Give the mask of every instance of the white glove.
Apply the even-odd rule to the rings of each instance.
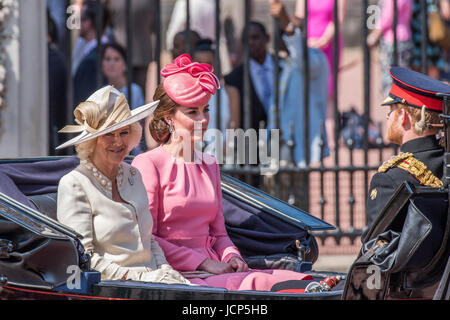
[[[192,285],[191,282],[184,277],[177,271],[172,268],[170,269],[172,270],[166,270],[166,278],[162,280],[167,283],[177,284],[181,284]]]
[[[179,273],[173,269],[170,265],[166,264],[155,270],[150,270],[142,272],[129,271],[126,279],[129,280],[148,282],[162,283],[171,284],[185,284],[189,285],[191,283],[186,279]]]
[[[159,269],[167,271],[172,270],[174,270],[172,266],[168,264],[162,264],[157,268]]]

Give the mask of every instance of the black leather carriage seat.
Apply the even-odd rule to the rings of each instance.
[[[55,220],[57,220],[57,193],[49,193],[45,194],[29,196],[28,197],[28,198],[33,204],[39,212]]]

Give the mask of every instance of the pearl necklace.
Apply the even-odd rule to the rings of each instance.
[[[94,164],[88,160],[81,160],[80,163],[83,167],[89,170],[94,177],[100,184],[102,187],[111,192],[112,192],[112,182],[96,168]],[[122,164],[119,164],[118,171],[116,176],[116,180],[118,188],[120,188],[122,184],[123,178],[123,171]]]

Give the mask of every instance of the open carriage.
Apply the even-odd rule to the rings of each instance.
[[[106,281],[100,279],[100,273],[89,268],[89,259],[78,240],[80,236],[74,231],[56,221],[56,199],[57,185],[60,178],[79,164],[77,157],[58,158],[46,158],[0,160],[0,299],[141,299],[164,300],[173,299],[196,300],[311,299],[321,300],[354,299],[449,299],[449,235],[448,186],[442,188],[416,187],[405,183],[396,191],[369,231],[357,259],[350,269],[348,275],[322,271],[314,271],[313,265],[319,256],[318,247],[312,232],[335,229],[332,225],[225,174],[221,175],[224,215],[229,236],[239,249],[249,266],[256,269],[287,269],[311,274],[317,282],[329,277],[341,276],[343,280],[330,291],[305,293],[250,291],[232,291],[221,288],[126,281]]]
[[[415,187],[405,182],[393,194],[366,235],[358,257],[347,274],[339,274],[344,279],[329,291],[321,292],[295,292],[232,291],[220,288],[122,281],[101,281],[99,272],[90,269],[89,259],[79,241],[80,236],[74,231],[56,221],[56,194],[59,179],[77,166],[80,161],[75,157],[0,160],[0,299],[34,298],[93,299],[279,299],[450,299],[449,289],[450,221],[449,213],[450,151],[450,93],[444,97],[444,111],[442,115],[446,140],[446,152],[444,156],[444,182],[442,187]],[[332,272],[313,272],[313,264],[318,258],[318,247],[312,231],[333,230],[333,226],[307,213],[227,175],[221,174],[224,214],[227,230],[231,239],[240,250],[249,267],[256,269],[287,269],[311,274],[316,282],[337,274]]]
[[[90,269],[88,257],[79,241],[79,236],[76,232],[56,221],[57,186],[60,178],[78,165],[79,161],[76,157],[46,158],[0,160],[0,299],[152,299],[156,300],[177,299],[239,300],[258,299],[340,299],[343,291],[344,280],[328,292],[295,293],[252,291],[232,291],[221,288],[126,281],[105,281],[100,279],[100,273]],[[227,230],[231,239],[240,250],[249,267],[256,269],[287,269],[311,274],[317,282],[329,276],[340,276],[345,279],[345,274],[313,271],[313,264],[318,258],[318,247],[312,231],[335,229],[332,225],[227,175],[222,174],[223,207]]]

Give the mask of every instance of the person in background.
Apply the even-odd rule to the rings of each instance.
[[[58,38],[57,28],[48,10],[47,9],[48,43],[48,75],[49,105],[49,155],[63,155],[65,152],[56,152],[55,149],[59,142],[57,133],[59,129],[61,129],[66,121],[67,89],[67,70],[64,55],[58,48],[55,43]]]
[[[335,0],[328,0],[314,1],[308,0],[308,24],[307,28],[308,32],[308,47],[321,49],[325,54],[327,58],[330,72],[329,71],[328,93],[329,91],[326,125],[327,135],[329,139],[330,148],[334,149],[334,121],[334,81],[334,53],[333,44],[335,35],[334,8]],[[305,19],[305,0],[296,0],[295,16],[301,19]],[[345,17],[346,4],[346,0],[337,0],[338,9],[338,21],[340,27]],[[342,36],[338,34],[338,48],[337,52],[338,60],[338,74],[339,72],[339,62],[343,46]]]
[[[248,40],[249,54],[249,68],[250,78],[248,92],[250,102],[249,107],[250,111],[247,119],[245,107],[246,92],[244,92],[244,63],[240,64],[224,77],[226,89],[229,98],[230,118],[228,129],[236,129],[251,130],[257,134],[261,128],[267,128],[270,105],[273,98],[274,74],[274,59],[268,50],[270,38],[264,25],[257,21],[251,21],[248,26],[248,39],[245,39],[245,32],[242,33],[241,38],[243,43]],[[252,175],[248,178],[241,176],[248,183],[255,187],[261,187],[261,176],[257,175]],[[256,163],[249,158],[246,161],[248,165],[257,166],[261,159],[260,154],[260,149],[263,145],[257,142],[255,151],[256,155]],[[231,139],[227,145],[227,149],[236,148],[236,144]]]
[[[175,34],[173,38],[173,45],[171,50],[172,58],[175,59],[182,54],[187,51],[187,50],[186,42],[189,37],[190,43],[190,51],[193,52],[195,51],[195,47],[197,42],[201,40],[200,34],[193,30],[188,31],[184,30],[186,31],[181,31]]]
[[[381,15],[374,30],[370,32],[367,38],[367,44],[369,48],[374,48],[378,43],[380,46],[380,63],[382,78],[382,92],[385,97],[389,92],[392,82],[389,72],[389,67],[394,65],[394,43],[393,21],[394,15],[393,0],[382,0],[379,4],[381,7]],[[411,33],[410,26],[412,14],[412,8],[413,4],[412,0],[397,0],[397,13],[398,11],[396,37],[397,35],[397,51],[398,53],[396,66],[405,67],[409,67],[412,54],[413,45],[411,37]]]
[[[197,43],[200,39],[199,35],[196,31],[190,30],[190,32],[186,31],[181,31],[176,34],[173,39],[173,44],[171,52],[173,59],[175,59],[186,51],[186,40],[189,36],[190,42],[190,47],[192,51],[194,51]],[[153,101],[153,96],[156,89],[158,85],[158,76],[159,72],[156,61],[151,61],[148,66],[146,77],[146,101],[148,102]],[[148,128],[152,117],[148,117],[145,121],[144,128],[144,134],[145,142],[148,151],[158,147],[159,143],[153,139]]]
[[[190,8],[190,29],[197,32],[202,39],[210,39],[216,43],[220,40],[220,50],[221,68],[224,74],[229,73],[232,68],[232,64],[236,62],[240,53],[239,41],[236,41],[235,34],[239,35],[244,27],[245,1],[239,0],[220,0],[220,16],[221,32],[220,39],[216,39],[216,30],[215,13],[216,15],[215,1],[207,0],[190,0],[189,4]],[[174,38],[177,33],[186,29],[186,0],[176,0],[167,29],[166,38],[167,49],[172,51],[173,42]],[[191,46],[190,54],[194,52]],[[174,55],[173,59],[177,58]],[[189,51],[186,50],[181,53]]]
[[[215,39],[215,2],[208,0],[190,0],[190,30],[198,33],[200,38]],[[174,39],[177,33],[186,30],[186,8],[187,0],[177,0],[175,3],[168,26],[166,36],[166,46],[168,50],[172,49],[174,43]],[[192,46],[190,51],[193,52]],[[177,57],[173,57],[174,60]],[[184,51],[183,53],[188,51]]]
[[[292,135],[295,145],[293,155],[296,166],[306,167],[304,136],[304,127],[298,124],[304,124],[304,84],[305,80],[304,73],[305,68],[303,55],[304,49],[300,27],[300,22],[298,18],[289,16],[282,2],[278,0],[270,0],[270,11],[272,16],[278,20],[283,43],[288,52],[288,56],[281,60],[280,82],[279,89],[279,106],[280,128],[285,143],[291,139],[291,127],[293,131]],[[321,137],[321,125],[325,123],[328,93],[328,80],[329,70],[325,54],[318,48],[307,48],[309,58],[309,107],[309,143],[310,157],[309,162],[317,162],[329,155],[327,133],[323,131],[323,137]],[[276,129],[276,112],[275,99],[272,99],[268,119],[268,129]],[[290,151],[284,143],[281,158],[286,162]]]
[[[47,7],[48,13],[53,21],[57,32],[57,38],[53,38],[53,43],[57,44],[59,51],[64,53],[65,56],[69,39],[69,33],[66,32],[67,24],[67,14],[66,1],[56,0],[46,0]],[[69,52],[66,53],[69,54]]]
[[[216,91],[216,92],[211,98],[209,102],[209,109],[210,119],[208,129],[219,129],[221,132],[223,140],[222,142],[225,141],[225,132],[229,125],[230,114],[229,107],[229,102],[227,93],[224,87],[222,87]],[[212,40],[208,39],[203,39],[196,43],[196,48],[193,55],[193,60],[200,63],[204,63],[215,66],[215,55],[214,57],[215,52],[212,46]],[[217,101],[218,97],[220,100],[220,127],[217,123]],[[210,145],[212,136],[207,135],[209,136],[205,138],[205,142]],[[222,78],[220,81],[223,86],[224,81]]]
[[[269,53],[268,48],[270,37],[262,23],[257,21],[251,21],[248,26],[248,39],[245,39],[245,32],[242,33],[241,38],[242,42],[248,41],[249,55],[249,68],[250,78],[248,92],[250,102],[249,109],[249,119],[246,118],[245,101],[247,93],[244,90],[244,63],[240,64],[224,77],[227,93],[229,97],[230,115],[229,129],[236,129],[251,130],[258,133],[260,128],[267,128],[271,102],[274,96],[273,91],[275,80],[275,66],[274,57]],[[255,187],[261,187],[261,177],[258,175],[252,175],[248,179],[242,175],[241,179],[245,179],[250,184]],[[261,162],[260,149],[263,145],[258,143],[256,146],[256,163]],[[236,146],[230,143],[227,147],[227,150]],[[250,163],[250,156],[247,164],[255,166],[258,164]]]
[[[102,46],[102,70],[108,84],[112,85],[128,97],[128,86],[126,74],[126,58],[127,58],[125,49],[120,45],[116,43],[109,43]],[[144,96],[141,88],[137,83],[132,83],[131,86],[132,94],[131,109],[134,109],[144,104]]]
[[[108,84],[113,86],[126,96],[127,101],[129,97],[128,92],[128,86],[126,72],[126,51],[122,46],[116,43],[109,43],[102,46],[102,71],[107,83]],[[134,109],[144,104],[144,95],[140,86],[135,83],[131,83],[131,109]],[[139,146],[133,149],[131,154],[134,155],[146,150],[145,142],[143,139]]]
[[[81,12],[80,37],[83,41],[82,50],[75,48],[73,52],[78,52],[79,56],[76,57],[75,65],[73,65],[73,99],[74,105],[77,105],[84,100],[98,88],[97,76],[101,76],[100,70],[97,70],[97,54],[98,50],[96,22],[98,18],[97,14],[99,2],[92,0],[83,1]],[[102,31],[105,29],[108,17],[108,12],[105,6],[100,4],[103,11]]]
[[[250,128],[256,130],[260,129],[260,123],[263,122],[267,127],[267,117],[272,97],[274,78],[274,60],[267,49],[270,38],[265,27],[262,23],[255,21],[250,21],[248,28],[249,38],[248,38],[250,61],[250,99],[251,119]],[[250,129],[243,126],[246,121],[244,117],[244,66],[241,62],[232,72],[225,76],[225,82],[230,101],[230,128],[239,128]],[[242,41],[246,41],[243,33],[242,35]]]
[[[82,235],[81,243],[91,256],[91,267],[101,273],[102,279],[113,280],[126,280],[183,284],[191,284],[168,264],[163,252],[151,233],[153,225],[152,215],[149,210],[145,187],[139,172],[123,160],[133,147],[139,143],[142,131],[138,121],[154,111],[155,104],[149,104],[131,111],[124,95],[110,85],[98,90],[85,101],[78,105],[74,112],[77,125],[66,126],[61,132],[67,133],[82,132],[56,148],[64,148],[75,145],[80,165],[61,178],[58,186],[57,215],[58,221],[70,227]]]
[[[411,22],[410,26],[412,34],[413,48],[411,62],[411,68],[416,71],[421,71],[422,64],[422,15],[421,0],[413,0],[413,9]],[[428,37],[428,41],[426,44],[426,54],[428,73],[429,76],[435,79],[439,79],[441,71],[445,69],[445,64],[443,50],[438,44],[432,41]],[[427,4],[427,15],[437,11],[439,12],[440,7],[439,4],[444,4],[444,10],[447,7],[449,0],[425,0]],[[447,13],[447,17],[449,18],[450,13]]]
[[[131,3],[131,14],[130,18],[132,31],[131,35],[131,48],[126,48],[129,54],[131,49],[132,81],[141,87],[145,91],[145,87],[147,68],[148,64],[154,59],[153,56],[152,36],[154,32],[154,13],[153,2],[148,0],[133,0]],[[123,47],[127,47],[126,6],[126,1],[122,0],[109,0],[109,5],[111,12],[113,28],[113,33],[115,41]]]

